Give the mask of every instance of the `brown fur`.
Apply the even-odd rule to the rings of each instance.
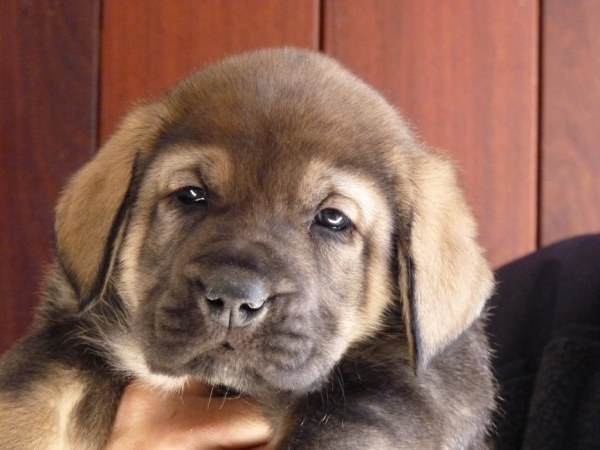
[[[190,376],[254,397],[273,421],[275,449],[342,449],[487,448],[486,435],[494,395],[486,340],[481,329],[482,310],[493,286],[492,275],[476,242],[476,226],[457,184],[452,164],[422,147],[394,109],[370,88],[325,56],[282,48],[232,57],[189,78],[160,100],[136,107],[97,156],[71,179],[57,207],[56,234],[58,259],[33,331],[0,361],[0,448],[101,448],[108,435],[123,387],[132,376],[169,389],[179,389]],[[338,231],[318,219],[322,211],[342,211],[351,222]],[[189,185],[208,197],[202,202],[186,204],[179,193]]]

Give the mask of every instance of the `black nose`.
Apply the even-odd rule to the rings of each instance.
[[[203,277],[203,283],[205,288],[204,301],[207,307],[208,315],[216,322],[226,327],[233,328],[246,326],[258,321],[265,315],[267,308],[266,304],[269,296],[263,282],[257,276],[246,272],[231,269],[225,272],[219,271]]]

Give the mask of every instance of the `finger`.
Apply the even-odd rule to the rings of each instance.
[[[154,448],[200,449],[204,450],[219,449],[240,449],[259,448],[268,442],[271,431],[269,424],[262,416],[260,410],[256,404],[243,397],[232,398],[212,397],[210,386],[195,382],[191,383],[184,388],[183,393],[169,394],[141,382],[133,382],[126,388],[117,414],[117,418],[111,440],[114,448]]]
[[[241,448],[258,447],[266,444],[269,440],[272,431],[269,423],[262,415],[257,405],[242,397],[230,399],[213,398],[210,403],[199,401],[197,405],[191,405],[185,410],[195,412],[194,416],[189,416],[190,432],[190,439],[197,445],[220,445],[225,448]],[[199,410],[203,407],[204,411]]]

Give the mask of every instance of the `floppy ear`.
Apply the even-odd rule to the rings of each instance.
[[[58,259],[80,299],[80,310],[87,308],[95,298],[99,297],[103,292],[114,261],[114,255],[125,221],[127,210],[127,194],[132,182],[135,161],[146,155],[159,129],[163,107],[159,103],[137,106],[126,116],[116,132],[90,161],[70,179],[58,203],[56,210],[55,235]]]
[[[476,224],[457,182],[453,165],[443,158],[427,151],[418,151],[411,156],[411,170],[408,176],[412,186],[412,205],[404,206],[409,212],[410,219],[407,232],[409,239],[400,244],[399,255],[401,262],[400,285],[403,292],[403,306],[413,363],[416,369],[422,369],[441,351],[471,325],[480,314],[493,289],[493,275],[476,241],[477,237]]]

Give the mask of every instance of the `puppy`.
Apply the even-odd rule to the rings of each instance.
[[[32,332],[3,358],[0,367],[0,449],[101,449],[107,440],[123,388],[132,376],[166,389],[180,389],[191,377],[254,397],[274,426],[273,449],[484,449],[495,393],[481,315],[493,286],[492,274],[476,242],[476,227],[448,161],[424,148],[395,110],[374,91],[326,56],[304,50],[276,49],[235,56],[195,74],[159,100],[136,107],[97,155],[70,180],[56,208],[56,258]]]

